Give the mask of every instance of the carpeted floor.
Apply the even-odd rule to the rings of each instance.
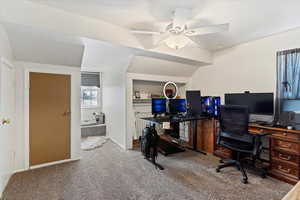
[[[12,178],[4,193],[4,198],[8,200],[122,200],[244,200],[279,200],[293,187],[290,185],[271,178],[263,179],[257,176],[249,174],[249,184],[245,185],[240,182],[241,176],[239,172],[234,168],[228,168],[219,173],[214,172],[219,160],[212,156],[206,156],[193,152],[187,152],[181,153],[168,157],[159,156],[158,160],[166,169],[163,171],[156,170],[151,164],[144,160],[140,153],[136,151],[124,151],[110,141],[109,141],[100,148],[90,151],[82,152],[82,160],[78,161],[16,174]]]

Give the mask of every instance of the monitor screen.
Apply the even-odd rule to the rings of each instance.
[[[274,111],[274,97],[273,93],[233,93],[231,94],[225,94],[225,104],[230,105],[245,105],[249,107],[249,113],[251,114],[264,115],[273,115]]]
[[[202,115],[202,109],[201,92],[198,90],[192,90],[190,91],[186,91],[186,97],[188,112],[189,115],[193,115],[198,116]]]
[[[156,98],[158,99],[152,99],[152,114],[161,114],[166,113],[166,99],[160,98]]]
[[[184,99],[170,99],[169,102],[169,106],[170,114],[175,114],[173,115],[180,113],[185,113],[186,111],[186,100]]]

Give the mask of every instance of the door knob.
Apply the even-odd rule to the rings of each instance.
[[[10,120],[8,119],[3,119],[1,123],[3,124],[1,125],[5,125],[10,124]]]

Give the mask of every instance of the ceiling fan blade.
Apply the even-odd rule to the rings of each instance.
[[[192,36],[203,35],[215,33],[227,31],[229,30],[229,23],[225,23],[227,24],[223,24],[215,25],[205,26],[193,29],[189,29],[185,31],[185,35],[188,36]]]
[[[159,32],[154,31],[142,30],[136,30],[134,29],[130,31],[133,32],[131,33],[138,34],[153,35],[161,35],[161,33]]]

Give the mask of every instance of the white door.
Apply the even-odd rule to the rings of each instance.
[[[14,169],[15,149],[14,143],[15,137],[15,132],[14,128],[15,116],[15,72],[13,67],[2,59],[0,58],[0,196],[8,180]]]

